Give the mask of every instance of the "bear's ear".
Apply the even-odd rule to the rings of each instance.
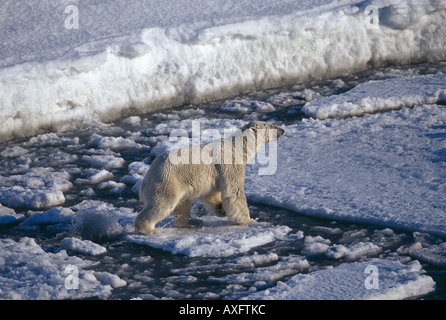
[[[244,131],[248,129],[253,129],[254,125],[255,127],[255,122],[250,122],[245,125],[246,126],[241,127],[241,130]]]
[[[255,122],[250,123],[250,128],[254,130],[255,132],[258,129],[260,129],[264,127],[264,124],[263,123],[258,121],[253,121]]]

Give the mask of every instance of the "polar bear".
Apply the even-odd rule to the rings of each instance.
[[[261,121],[256,121],[250,123],[238,130],[235,134],[228,138],[220,139],[210,143],[171,150],[155,159],[142,181],[139,194],[141,200],[144,204],[143,210],[137,215],[134,225],[137,232],[148,235],[160,232],[154,226],[173,212],[175,227],[189,227],[190,221],[191,200],[200,199],[212,208],[219,215],[224,214],[236,224],[247,225],[255,222],[250,217],[244,190],[245,166],[255,155],[262,145],[269,142],[278,140],[284,133],[283,129]],[[204,155],[207,151],[208,157],[199,157],[198,162],[190,161],[178,161],[178,155],[182,155],[185,160],[193,159],[198,154]]]

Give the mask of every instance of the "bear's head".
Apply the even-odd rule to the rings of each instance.
[[[256,136],[258,139],[259,135],[259,134],[265,138],[264,143],[267,143],[273,141],[279,140],[280,137],[284,134],[284,130],[281,128],[273,125],[267,122],[261,121],[254,121],[247,124],[241,128],[242,131],[249,130],[253,132]]]

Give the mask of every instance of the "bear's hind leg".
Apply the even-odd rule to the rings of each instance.
[[[151,220],[152,219],[147,219],[148,214],[149,216],[153,215],[150,213],[152,208],[149,206],[147,206],[139,213],[135,219],[134,226],[136,232],[146,235],[154,234],[158,234],[159,230],[155,229],[156,222]]]
[[[149,204],[136,216],[134,226],[136,231],[143,234],[148,235],[161,233],[154,227],[158,222],[164,219],[171,213],[173,209],[171,206],[167,206],[159,204]]]
[[[191,220],[190,214],[191,206],[191,201],[189,200],[183,200],[175,207],[174,212],[174,226],[177,228],[185,228],[190,226]]]
[[[201,199],[205,202],[206,206],[207,205],[215,212],[217,216],[221,217],[225,216],[225,212],[223,208],[221,196],[221,192],[215,192]]]

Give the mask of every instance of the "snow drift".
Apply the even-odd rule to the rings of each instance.
[[[157,9],[156,2],[133,2],[130,10],[111,0],[99,5],[78,2],[79,30],[67,30],[63,27],[64,11],[69,2],[53,3],[42,0],[37,7],[31,2],[21,5],[10,1],[6,2],[2,16],[6,21],[0,28],[3,43],[0,58],[0,75],[1,115],[0,140],[33,135],[42,131],[61,129],[78,122],[95,119],[106,121],[131,113],[144,112],[189,103],[232,96],[243,91],[276,86],[292,82],[339,76],[389,63],[401,64],[413,62],[444,60],[446,55],[443,45],[446,40],[446,3],[434,0],[402,1],[375,0],[363,2],[357,0],[286,3],[280,5],[268,0],[256,2],[256,12],[250,15],[253,5],[243,1],[221,1],[206,5],[201,1],[188,7],[180,1],[161,14],[144,17],[144,13]],[[379,20],[369,15],[370,7],[379,13]],[[230,10],[234,7],[246,6],[245,10]],[[43,37],[37,34],[29,30],[43,31]],[[202,5],[198,11],[193,11],[196,5]],[[29,19],[22,19],[25,10]]]

